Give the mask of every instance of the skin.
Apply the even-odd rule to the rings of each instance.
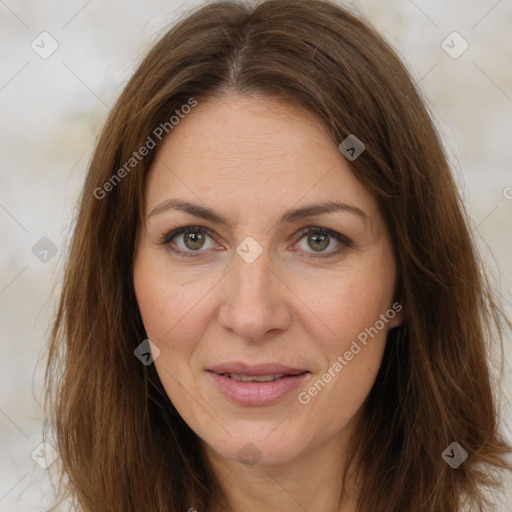
[[[361,420],[362,405],[372,386],[381,363],[387,332],[401,323],[403,311],[390,320],[307,405],[298,402],[297,393],[308,389],[349,349],[354,339],[392,306],[396,274],[394,247],[375,199],[357,179],[321,121],[301,107],[272,97],[232,95],[200,101],[163,142],[147,178],[145,193],[146,221],[140,229],[134,264],[134,282],[138,304],[148,337],[161,351],[154,364],[167,393],[185,422],[199,435],[226,497],[222,507],[236,512],[305,510],[328,512],[355,510],[350,493],[340,491],[349,439]],[[227,361],[274,362],[311,371],[301,387],[270,406],[243,406],[232,403],[219,392],[205,368]],[[344,211],[322,214],[281,225],[278,221],[286,210],[327,201],[342,201],[364,211],[366,218]],[[172,197],[210,208],[228,220],[228,227],[173,208],[150,215],[158,205]],[[203,226],[211,230],[202,243],[183,233],[165,245],[160,242],[172,229],[184,226]],[[301,236],[301,230],[313,225],[341,233],[353,241],[349,247],[331,237],[318,242],[314,234]],[[264,251],[249,264],[235,250],[250,235]],[[243,465],[237,452],[248,443],[260,459],[253,465]],[[200,255],[196,258],[179,256],[171,248]],[[327,257],[307,258],[321,253]]]

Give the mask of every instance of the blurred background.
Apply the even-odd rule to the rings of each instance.
[[[70,0],[66,1],[0,0],[0,155],[0,313],[1,317],[0,400],[0,512],[40,512],[52,505],[52,494],[40,447],[42,428],[41,394],[46,340],[59,289],[67,242],[73,226],[74,208],[95,142],[111,106],[148,49],[176,17],[202,2],[150,0],[143,2],[128,1]],[[408,66],[434,115],[451,160],[452,168],[471,217],[473,234],[493,277],[493,283],[509,316],[512,312],[512,236],[512,137],[512,0],[386,0],[363,0],[343,3],[367,17],[388,40]],[[500,406],[504,432],[512,440],[512,341],[507,331]],[[508,476],[507,493],[496,511],[512,511],[512,485]],[[47,451],[48,464],[53,454]]]

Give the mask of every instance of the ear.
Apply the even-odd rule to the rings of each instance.
[[[390,320],[388,324],[388,328],[391,329],[401,326],[405,322],[406,318],[406,314],[404,306],[396,300],[386,314]]]

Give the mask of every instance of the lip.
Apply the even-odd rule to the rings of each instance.
[[[255,365],[251,365],[240,362],[228,362],[208,368],[208,371],[218,374],[229,373],[235,373],[250,376],[259,376],[277,374],[295,375],[309,371],[305,368],[296,368],[274,363],[264,363]]]
[[[227,376],[221,375],[212,369],[207,371],[211,378],[222,395],[238,405],[247,406],[263,406],[272,404],[280,400],[302,384],[304,380],[310,373],[309,371],[272,364],[273,365],[260,365],[248,367],[249,366],[237,364],[238,365],[222,365],[222,367],[215,367],[224,373],[239,373],[250,376],[256,376],[285,373],[290,373],[276,380],[265,382],[245,382],[235,380]],[[222,371],[227,368],[235,368],[230,371]]]

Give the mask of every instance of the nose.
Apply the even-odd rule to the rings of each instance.
[[[235,260],[233,268],[223,280],[222,303],[219,312],[219,321],[221,326],[240,337],[249,341],[260,341],[269,333],[287,330],[291,321],[291,311],[288,298],[291,293],[278,271],[273,270],[272,264],[265,251],[254,261],[249,263],[237,254],[234,255]]]

